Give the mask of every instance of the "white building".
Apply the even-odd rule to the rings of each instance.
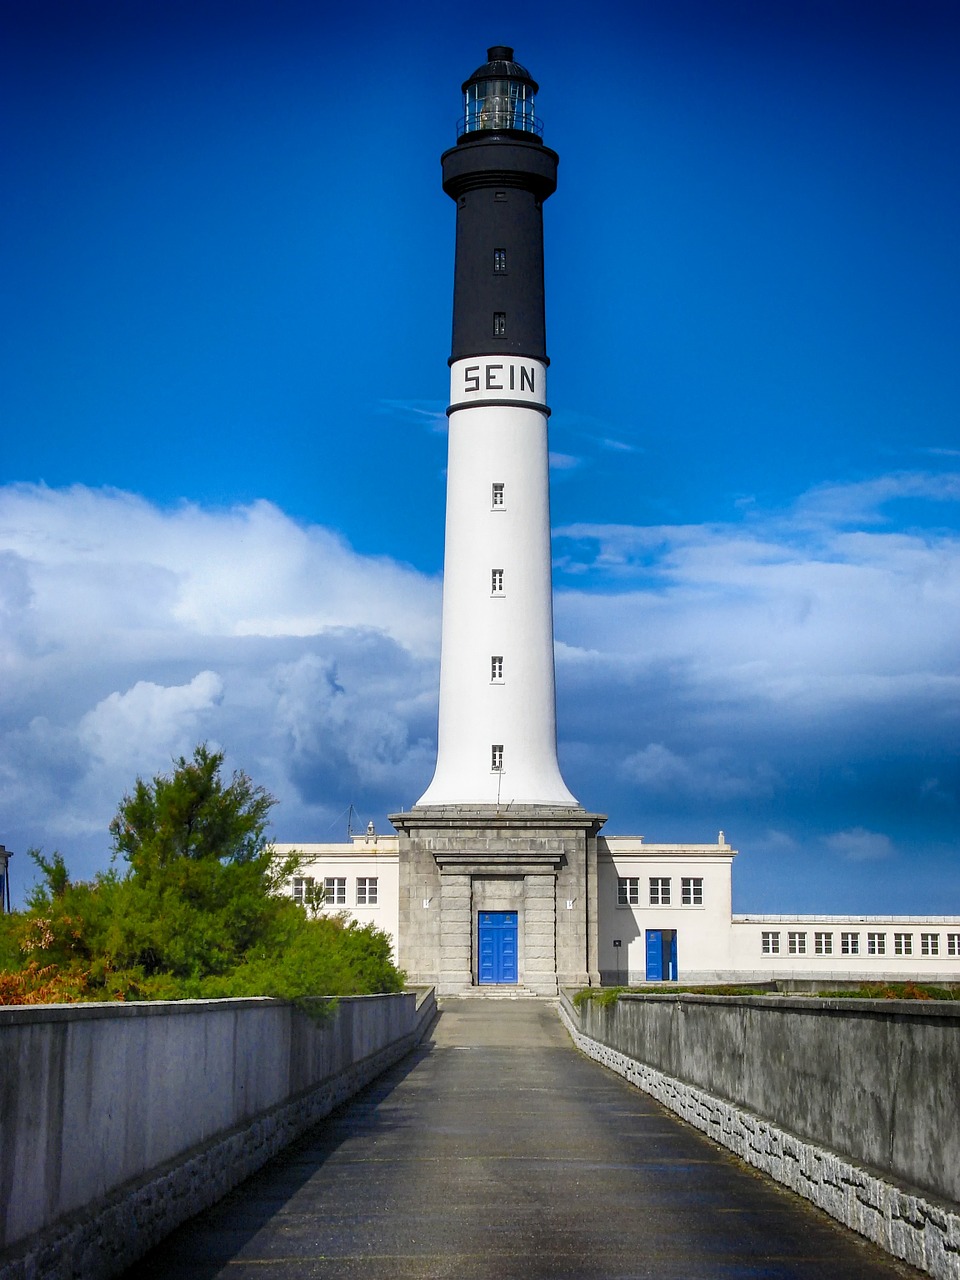
[[[929,983],[960,981],[960,916],[776,915],[735,914],[732,909],[732,866],[736,851],[727,843],[688,845],[646,843],[642,837],[598,836],[597,910],[600,978],[605,985],[659,981],[739,983],[776,980],[868,982],[912,980]],[[399,954],[399,836],[362,834],[343,844],[277,845],[278,856],[299,852],[303,863],[288,890],[302,902],[306,886],[324,889],[324,913],[343,912],[362,923],[373,923],[387,934]]]

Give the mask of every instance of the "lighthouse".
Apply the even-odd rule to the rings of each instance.
[[[539,87],[508,46],[497,45],[462,86],[463,108],[456,144],[441,156],[443,190],[457,205],[454,282],[437,764],[432,781],[411,811],[390,816],[400,835],[400,964],[415,981],[436,983],[442,995],[475,986],[555,994],[558,984],[596,981],[596,835],[605,817],[585,811],[563,782],[557,758],[548,459],[548,419],[542,207],[557,187],[558,154],[544,144],[534,104]]]
[[[495,46],[462,88],[465,109],[458,144],[442,155],[443,189],[456,203],[457,221],[452,338],[437,771],[419,805],[505,803],[578,805],[564,783],[557,763],[548,466],[543,239],[543,202],[556,190],[558,155],[543,144],[534,110],[537,85],[507,46]]]

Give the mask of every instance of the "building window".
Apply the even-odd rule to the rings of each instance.
[[[346,878],[334,877],[326,877],[324,881],[324,905],[346,906]]]
[[[308,904],[315,884],[314,878],[310,877],[294,877],[292,883],[294,901],[299,905],[304,906]]]
[[[896,955],[912,955],[912,934],[894,932],[894,951]]]
[[[885,955],[885,933],[872,932],[868,932],[867,937],[867,953],[870,955]]]
[[[639,905],[639,877],[619,877],[618,882],[618,905],[623,907]]]
[[[491,569],[491,594],[502,594],[504,591],[504,569]]]
[[[376,906],[378,902],[378,877],[357,877],[356,900],[357,906]]]
[[[815,932],[814,937],[814,946],[815,954],[820,955],[830,955],[833,951],[833,942],[832,933],[826,932]]]
[[[495,312],[493,318],[493,337],[505,337],[506,325],[506,314],[502,312]]]
[[[494,248],[494,272],[498,274],[506,273],[506,252],[505,248]]]
[[[506,201],[507,197],[506,191],[496,191],[494,197],[495,201]]]
[[[671,899],[671,878],[650,877],[649,882],[649,905],[670,905]]]
[[[939,934],[931,933],[921,933],[921,955],[928,956],[935,956],[939,955]]]
[[[859,954],[859,934],[852,932],[841,932],[841,953],[845,955],[855,955]]]
[[[503,744],[493,744],[491,748],[491,767],[493,771],[501,771],[503,768]]]
[[[960,934],[952,933],[947,933],[947,952],[949,956],[956,956],[960,955]]]
[[[494,682],[503,681],[503,657],[498,655],[491,656],[490,662],[491,670],[490,679]]]
[[[790,955],[801,955],[806,954],[806,932],[789,931],[788,934],[788,950]]]
[[[780,950],[780,932],[762,931],[761,935],[762,953],[766,955],[773,954],[779,954]]]
[[[682,905],[690,906],[695,905],[700,907],[703,903],[703,880],[699,877],[693,878],[681,877],[681,899]]]
[[[504,483],[498,482],[494,482],[492,485],[491,505],[493,509],[501,509],[505,506],[504,493]]]

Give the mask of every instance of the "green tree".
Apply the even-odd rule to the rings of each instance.
[[[150,877],[182,859],[194,861],[213,860],[228,864],[257,863],[269,849],[265,833],[270,811],[276,800],[262,787],[254,785],[245,772],[235,772],[228,784],[220,777],[225,755],[202,744],[195,748],[192,761],[179,756],[172,776],[158,775],[149,784],[138,777],[132,794],[124,797],[110,826],[115,855],[121,855],[140,876]]]
[[[30,895],[28,907],[5,933],[0,965],[16,940],[24,980],[6,987],[31,992],[38,998],[168,998],[231,995],[277,995],[285,998],[401,990],[403,978],[390,959],[388,938],[378,930],[320,914],[317,902],[308,913],[280,889],[298,865],[295,857],[279,865],[265,833],[274,798],[242,772],[223,778],[224,753],[199,745],[190,759],[178,758],[171,773],[136,782],[132,792],[124,796],[111,823],[114,862],[127,864],[97,876],[92,883],[72,882],[59,852],[48,859],[32,851],[43,878]]]

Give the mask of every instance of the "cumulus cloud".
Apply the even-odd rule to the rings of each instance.
[[[559,719],[571,785],[613,815],[633,812],[628,825],[682,840],[722,825],[736,839],[788,856],[786,841],[794,841],[801,864],[822,847],[850,872],[873,857],[922,857],[952,840],[960,781],[956,744],[960,730],[960,548],[955,507],[960,490],[957,476],[899,474],[849,485],[822,486],[785,511],[762,512],[755,503],[727,524],[656,526],[576,524],[556,530]],[[960,890],[956,869],[945,881]],[[860,829],[890,833],[867,839]]]
[[[139,681],[126,693],[112,692],[81,718],[77,734],[80,744],[101,763],[147,768],[161,751],[188,754],[190,744],[202,736],[208,716],[222,700],[224,686],[222,678],[212,671],[202,671],[185,685],[168,687],[147,681]]]
[[[720,826],[740,848],[758,848],[780,877],[819,864],[821,877],[860,875],[862,890],[877,859],[920,867],[926,850],[951,847],[960,792],[956,747],[960,718],[960,539],[947,517],[959,490],[954,478],[896,475],[850,485],[822,486],[785,511],[739,510],[729,523],[662,526],[575,524],[556,531],[558,707],[561,758],[568,784],[585,804],[611,814],[609,830],[644,830],[649,840],[711,840]],[[230,767],[242,767],[280,798],[274,826],[278,839],[323,840],[342,832],[331,825],[350,803],[380,823],[385,812],[412,803],[430,780],[435,748],[440,581],[388,558],[359,555],[335,530],[295,522],[265,501],[220,512],[185,504],[167,510],[120,491],[0,487],[0,804],[7,847],[59,846],[80,871],[105,864],[109,817],[137,774],[151,776],[202,739],[226,747]],[[936,884],[960,886],[943,855]]]
[[[885,532],[846,529],[837,511],[861,516],[879,511],[884,495],[960,493],[951,478],[907,485],[898,477],[896,484],[873,483],[868,503],[862,485],[850,486],[849,504],[844,508],[836,485],[815,529],[809,529],[813,505],[804,498],[791,515],[748,520],[733,526],[648,527],[573,525],[557,531],[558,566],[566,581],[588,578],[589,590],[563,592],[557,606],[567,648],[596,646],[596,584],[605,583],[604,648],[647,664],[663,661],[695,668],[698,684],[719,683],[728,698],[737,694],[776,701],[784,714],[807,714],[858,704],[935,702],[956,705],[960,689],[957,664],[960,630],[960,539],[955,532],[898,529]]]
[[[410,804],[429,779],[434,741],[436,664],[439,633],[439,581],[385,557],[361,556],[331,529],[297,524],[265,501],[221,512],[186,504],[165,510],[127,492],[17,485],[0,488],[0,794],[7,847],[60,846],[80,872],[105,864],[108,820],[137,775],[152,776],[203,739],[226,747],[230,766],[244,768],[279,797],[276,829],[281,838],[314,839],[350,801],[372,817],[399,802]]]

